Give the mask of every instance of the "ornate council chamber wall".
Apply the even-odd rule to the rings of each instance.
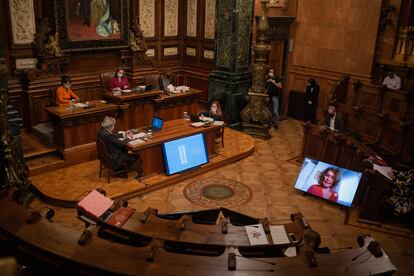
[[[163,68],[170,67],[187,85],[204,90],[200,101],[207,103],[207,79],[213,65],[214,55],[215,0],[190,0],[186,1],[176,0],[108,0],[109,5],[122,2],[121,18],[112,18],[119,20],[120,36],[124,35],[124,40],[118,43],[110,39],[99,39],[95,45],[93,39],[83,38],[86,42],[69,40],[62,33],[70,32],[66,27],[71,18],[61,21],[62,8],[67,9],[69,15],[81,17],[82,13],[77,5],[79,1],[71,0],[10,0],[1,2],[0,11],[4,16],[0,18],[0,29],[5,47],[6,63],[9,69],[9,89],[10,103],[18,109],[23,118],[26,129],[48,119],[43,109],[50,104],[51,92],[59,83],[60,75],[64,73],[73,76],[74,89],[88,99],[98,96],[101,86],[100,73],[111,72],[120,65],[127,69],[128,76],[134,85],[143,84],[145,75],[161,72]],[[36,25],[39,33],[39,25],[45,23],[38,18],[46,19],[50,29],[49,34],[54,35],[56,30],[64,56],[46,61],[34,44]],[[135,19],[138,19],[146,45],[146,57],[137,55],[128,45]],[[48,68],[39,68],[41,63]],[[27,74],[28,69],[32,72]]]

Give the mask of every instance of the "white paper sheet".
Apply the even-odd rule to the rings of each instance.
[[[391,180],[392,180],[391,176],[390,175],[392,172],[392,168],[390,167],[384,166],[380,166],[376,164],[373,164],[373,169],[377,171],[384,176]]]
[[[272,226],[269,226],[270,231],[273,242],[275,245],[278,244],[289,244],[290,242],[285,229],[283,225],[276,225]]]
[[[268,241],[262,225],[261,224],[257,224],[255,225],[245,226],[246,231],[250,242],[250,245],[259,245],[268,244]]]

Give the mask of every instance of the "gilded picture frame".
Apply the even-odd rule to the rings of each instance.
[[[64,53],[99,50],[118,49],[127,48],[129,39],[129,23],[130,5],[129,0],[54,0],[56,30],[58,34],[61,49]]]

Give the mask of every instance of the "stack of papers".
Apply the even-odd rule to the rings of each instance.
[[[194,127],[200,127],[204,125],[204,122],[196,122],[189,124]]]
[[[74,106],[79,108],[83,108],[89,106],[83,103],[74,103]]]
[[[268,243],[268,241],[262,225],[263,224],[254,224],[256,225],[245,226],[246,231],[249,239],[250,245],[267,245]]]
[[[142,132],[138,133],[133,135],[133,139],[137,139],[142,138],[146,136],[146,133]]]
[[[134,139],[136,140],[131,140],[131,141],[127,143],[132,146],[141,144],[146,143],[142,140],[140,139]]]
[[[214,121],[213,124],[214,125],[220,126],[224,125],[224,121]]]
[[[178,91],[185,91],[189,90],[189,87],[187,86],[179,86],[175,87],[175,90]]]
[[[202,117],[198,118],[204,122],[212,122],[215,120],[213,118],[204,116]]]

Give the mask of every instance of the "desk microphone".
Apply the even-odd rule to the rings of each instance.
[[[367,249],[358,255],[353,258],[352,257],[352,261],[354,261],[360,257],[362,255],[367,252],[370,252],[374,257],[378,258],[383,256],[383,253],[378,242],[376,241],[371,241],[367,247]]]

